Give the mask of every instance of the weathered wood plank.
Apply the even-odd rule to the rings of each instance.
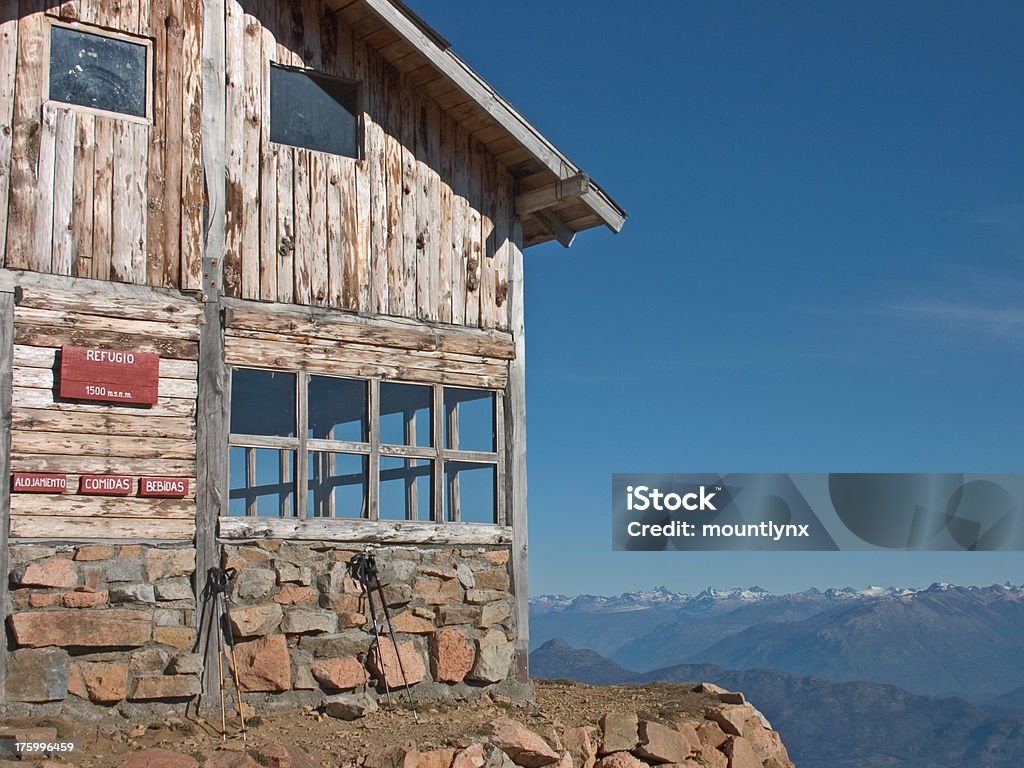
[[[80,539],[179,540],[189,540],[193,538],[196,524],[189,520],[121,518],[53,517],[26,516],[19,515],[11,518],[11,537],[21,539],[75,540]]]
[[[495,245],[496,249],[493,264],[494,286],[494,306],[493,313],[494,327],[500,330],[508,330],[510,326],[508,299],[508,286],[509,252],[511,245],[513,218],[512,202],[513,184],[512,178],[504,167],[497,165],[496,192],[494,219]]]
[[[485,152],[482,156],[483,161],[481,227],[481,236],[483,255],[481,262],[480,305],[480,327],[492,328],[496,327],[495,308],[495,273],[494,260],[497,248],[496,241],[495,215],[497,194],[497,172],[496,163],[491,155]]]
[[[385,521],[326,519],[309,518],[304,520],[244,517],[220,517],[219,522],[219,536],[234,540],[276,538],[316,541],[367,542],[394,544],[433,544],[492,545],[505,544],[511,541],[512,529],[498,526],[466,523],[455,526],[422,521]]]
[[[193,477],[196,473],[196,461],[180,459],[159,459],[118,456],[58,455],[48,453],[39,455],[27,454],[13,454],[11,460],[12,471],[23,472],[48,472],[66,474],[127,474],[143,476],[160,476]]]
[[[95,152],[94,161],[95,175],[93,185],[93,234],[92,277],[101,280],[110,280],[113,243],[113,194],[115,121],[109,118],[96,117],[95,122]]]
[[[76,113],[71,110],[58,110],[57,115],[54,160],[53,216],[52,233],[52,259],[51,272],[55,274],[70,275],[72,271],[73,253],[72,223],[74,196],[74,176]]]
[[[328,194],[327,169],[326,156],[318,152],[310,152],[308,156],[309,168],[309,214],[309,252],[305,260],[308,266],[309,280],[309,303],[319,306],[327,304],[329,287],[328,268],[327,198]]]
[[[511,568],[517,632],[516,643],[516,662],[517,678],[524,681],[528,679],[528,658],[529,644],[528,621],[528,537],[527,514],[525,339],[524,330],[524,268],[521,247],[522,233],[517,223],[513,228],[509,252],[509,299],[510,323],[516,348],[515,358],[509,365],[509,377],[504,399],[505,475],[506,522],[510,522],[513,529]]]
[[[12,429],[26,431],[81,433],[102,432],[106,434],[124,436],[169,438],[177,440],[193,440],[195,436],[195,424],[191,418],[149,418],[144,415],[130,416],[103,412],[65,411],[42,408],[16,408],[12,414]]]
[[[15,345],[14,352],[15,366],[27,368],[42,368],[51,369],[58,364],[58,358],[59,348],[51,347],[39,347],[20,345]],[[162,359],[159,362],[159,374],[161,378],[195,380],[197,373],[197,364],[193,361]]]
[[[13,313],[14,307],[13,294],[4,291],[0,295],[0,569],[9,574],[8,534],[10,525],[10,499],[11,447],[10,443],[12,410],[12,379],[14,334]],[[0,633],[0,686],[5,684],[7,664],[6,656],[7,646],[6,633]],[[8,606],[8,583],[5,577],[0,584],[0,605]],[[0,703],[6,702],[6,689],[0,687]],[[7,43],[11,37],[5,37],[2,42]]]
[[[277,213],[278,292],[277,301],[289,304],[295,300],[295,253],[296,249],[294,195],[295,162],[296,150],[290,147],[280,146],[277,155],[278,162]]]
[[[71,328],[43,325],[19,325],[14,332],[17,343],[38,346],[55,346],[65,344],[113,349],[155,352],[163,357],[191,360],[198,359],[198,342],[190,340],[154,337],[150,335],[139,335],[127,333],[102,331],[85,328]]]
[[[367,309],[378,314],[386,314],[389,310],[388,218],[387,183],[386,179],[387,159],[383,122],[385,118],[386,109],[383,61],[376,51],[369,49],[367,53],[367,71],[368,105],[364,120],[365,142],[365,171],[367,186],[367,217],[370,228],[367,247],[370,266],[370,302]],[[360,216],[363,216],[363,201],[360,197]]]
[[[112,243],[110,280],[128,283],[133,283],[132,248],[130,237],[130,218],[138,213],[131,210],[129,203],[129,187],[131,183],[132,167],[130,125],[123,121],[118,120],[113,122],[112,211]]]
[[[341,223],[340,234],[343,268],[343,284],[342,307],[356,311],[360,310],[359,258],[358,251],[356,170],[354,162],[342,160],[339,163],[340,214]]]
[[[23,368],[16,367],[14,372],[16,385],[20,387],[30,387],[51,390],[55,388],[55,375],[53,370],[33,367]],[[194,380],[182,379],[160,379],[159,384],[159,397],[192,399],[196,398],[196,384]]]
[[[386,194],[386,213],[385,234],[387,259],[388,309],[391,315],[402,316],[405,311],[405,296],[402,283],[404,267],[403,192],[403,149],[400,141],[402,120],[400,94],[400,84],[397,72],[389,66],[384,66],[382,73],[384,107],[383,118],[386,127],[383,133],[384,145],[384,183]]]
[[[310,179],[310,150],[298,148],[294,150],[294,180],[293,193],[295,238],[294,283],[294,303],[305,305],[311,304],[311,277],[312,263],[315,257],[310,215],[311,198]]]
[[[182,116],[184,124],[182,139],[181,234],[182,268],[180,282],[183,289],[200,290],[203,286],[203,220],[204,194],[202,154],[203,130],[202,43],[202,14],[199,3],[185,1],[183,5],[182,74]],[[220,190],[214,184],[209,194],[220,196]],[[216,200],[222,206],[223,200]]]
[[[378,354],[371,355],[363,362],[356,362],[351,359],[362,355],[351,354],[344,360],[339,360],[336,352],[322,352],[315,348],[286,344],[278,349],[270,349],[268,342],[262,342],[264,349],[229,345],[228,363],[250,367],[287,367],[300,366],[311,372],[351,376],[361,378],[378,378],[414,382],[435,383],[478,388],[502,389],[506,384],[507,376],[503,368],[490,368],[494,373],[489,375],[476,370],[469,372],[458,372],[434,366],[416,367],[417,360],[408,355],[401,359],[383,357]]]
[[[42,0],[23,0],[20,5],[7,8],[8,18],[17,19],[15,78],[9,191],[8,195],[5,266],[20,269],[32,268],[34,247],[38,161],[42,128],[40,96],[46,68],[45,52],[48,50]]]
[[[260,183],[262,95],[262,63],[261,59],[262,35],[258,19],[248,13],[244,17],[244,50],[245,72],[244,95],[243,159],[242,244],[242,298],[257,299],[261,297],[260,282],[261,254],[260,249],[260,199],[258,193]]]
[[[136,290],[125,290],[126,286],[105,285],[90,281],[68,281],[63,288],[54,288],[40,283],[33,284],[26,275],[20,282],[20,292],[18,302],[19,307],[49,310],[58,307],[65,312],[98,315],[133,320],[191,323],[198,327],[202,318],[202,308],[199,303],[140,287]]]
[[[73,207],[71,227],[71,244],[74,260],[72,266],[72,275],[88,278],[92,276],[94,195],[93,188],[95,173],[94,163],[95,151],[95,116],[83,113],[76,115],[76,129],[74,153]]]
[[[148,134],[146,188],[147,201],[146,238],[146,278],[143,282],[152,285],[165,285],[165,262],[167,255],[164,233],[165,227],[165,190],[166,182],[165,161],[166,125],[167,36],[165,24],[168,0],[149,0],[147,9],[140,9],[140,27],[154,31],[152,53],[152,108],[153,122],[149,127]]]
[[[357,286],[356,308],[362,311],[372,311],[371,246],[371,188],[369,154],[369,135],[372,131],[371,122],[364,113],[370,98],[369,67],[367,47],[362,39],[353,39],[353,59],[351,77],[365,84],[363,91],[363,138],[362,156],[354,165],[353,211],[355,226],[354,242]]]
[[[131,320],[98,315],[80,314],[65,310],[40,309],[18,305],[15,314],[17,324],[55,327],[82,330],[95,330],[105,332],[125,334],[151,335],[156,337],[192,340],[198,339],[199,329],[196,324],[185,322],[157,322],[145,320]]]
[[[0,265],[5,265],[8,219],[7,215],[11,176],[11,157],[14,117],[16,63],[18,51],[18,0],[0,0],[0,212],[4,213],[0,217]],[[3,683],[3,666],[0,662],[0,683]],[[5,653],[5,643],[0,643],[0,653]],[[3,702],[3,693],[0,693],[0,702]],[[0,587],[0,592],[4,591],[5,587]]]
[[[259,276],[260,281],[259,298],[265,301],[282,300],[278,291],[278,260],[279,254],[278,215],[278,148],[269,143],[269,120],[262,120],[262,116],[269,115],[269,82],[270,62],[276,53],[277,43],[271,31],[263,26],[260,37],[261,53],[261,90],[260,94],[259,155],[260,159],[259,178],[260,235]]]
[[[417,118],[413,91],[402,80],[399,94],[401,119],[402,171],[401,190],[403,194],[401,205],[403,266],[398,288],[403,292],[403,314],[407,317],[417,317],[417,295],[418,222],[417,218],[418,182],[416,149]]]
[[[228,322],[229,334],[236,328],[260,332],[290,333],[311,338],[323,338],[346,343],[369,344],[406,349],[432,350],[479,355],[510,360],[514,357],[514,343],[511,335],[503,332],[480,330],[454,326],[431,326],[413,321],[396,318],[370,318],[310,310],[282,304],[259,305],[227,300],[230,311]]]
[[[432,219],[423,235],[429,287],[425,309],[425,319],[436,322],[439,318],[439,303],[442,291],[440,283],[441,239],[443,232],[440,228],[439,218],[442,214],[440,203],[440,145],[441,115],[439,107],[433,101],[428,99],[425,104],[422,129],[425,133],[426,199],[428,218]]]
[[[195,502],[190,500],[166,499],[145,499],[126,497],[85,496],[72,494],[48,495],[42,504],[36,494],[11,494],[11,515],[17,517],[49,516],[90,517],[101,519],[116,518],[175,519],[190,520],[195,516]]]
[[[48,273],[52,271],[52,253],[54,177],[56,138],[57,108],[50,103],[43,106],[37,170],[37,185],[35,191],[35,229],[33,250],[29,258],[28,267],[34,271]]]
[[[327,234],[327,244],[328,306],[339,308],[344,307],[345,266],[344,249],[342,234],[343,221],[342,210],[343,189],[342,184],[342,157],[329,157],[327,161],[327,216],[326,220]]]
[[[164,180],[163,197],[163,237],[165,241],[162,278],[157,283],[169,287],[182,287],[182,196],[183,172],[182,163],[186,121],[191,117],[185,113],[184,88],[184,25],[185,19],[184,0],[166,0],[167,6],[164,25],[166,37],[164,99],[165,114],[163,121],[164,142],[163,147],[164,158],[163,165]]]
[[[148,418],[163,418],[194,417],[196,410],[195,401],[180,399],[163,398],[158,403],[143,410],[138,407],[126,406],[99,405],[89,402],[54,402],[53,390],[23,387],[15,387],[13,395],[14,406],[18,408],[49,409],[64,412],[78,412],[95,413],[99,409],[108,414],[138,418],[141,412]]]
[[[439,201],[437,211],[438,248],[437,319],[442,322],[448,323],[452,322],[452,269],[454,254],[452,246],[453,212],[453,165],[454,123],[443,113],[439,115],[438,153],[437,168],[439,175]]]
[[[223,290],[227,296],[241,297],[242,261],[243,200],[246,195],[243,176],[245,72],[244,49],[244,24],[243,11],[238,0],[225,0],[225,72],[224,76],[226,100],[225,139],[225,212]]]
[[[481,312],[481,264],[483,259],[482,224],[482,161],[483,149],[470,135],[467,144],[467,151],[469,195],[469,208],[466,226],[467,241],[464,246],[467,252],[465,285],[466,289],[466,305],[464,319],[465,325],[473,327],[480,326]]]
[[[469,194],[468,149],[468,136],[462,127],[456,125],[452,139],[451,151],[453,164],[451,181],[453,189],[451,233],[451,285],[451,322],[459,326],[465,322],[466,300],[466,280],[470,241],[467,232],[469,213],[468,198]]]
[[[71,433],[46,433],[13,431],[11,437],[11,454],[39,454],[76,456],[125,457],[152,459],[194,459],[196,450],[194,441],[163,438],[152,438],[142,441],[135,438],[115,435],[86,435]]]
[[[131,250],[132,283],[145,284],[147,280],[148,260],[146,243],[149,211],[146,199],[148,164],[148,138],[149,124],[132,123],[129,127],[131,154],[131,173],[128,189],[127,201],[129,208],[134,214],[129,220],[129,239]]]
[[[435,223],[436,209],[432,205],[430,194],[433,171],[431,167],[430,136],[431,125],[427,99],[417,91],[413,96],[412,109],[415,139],[414,149],[415,159],[415,239],[416,266],[415,277],[416,305],[415,317],[425,320],[437,319],[431,317],[431,303],[434,293],[430,242],[436,239]]]

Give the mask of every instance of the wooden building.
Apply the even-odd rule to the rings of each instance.
[[[460,696],[527,681],[523,249],[552,239],[568,246],[578,231],[603,225],[618,232],[626,216],[610,197],[453,53],[446,41],[397,0],[0,0],[0,553],[8,576],[0,587],[8,631],[0,659],[7,705],[125,706],[158,700],[185,701],[216,688],[215,642],[202,593],[210,567],[235,568],[230,594],[242,683],[254,705],[278,696],[308,701],[396,678],[386,656],[371,652],[365,601],[344,568],[354,552],[375,544],[398,639],[412,689],[428,696],[452,685]]]

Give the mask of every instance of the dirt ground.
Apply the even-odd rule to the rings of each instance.
[[[246,740],[241,739],[237,714],[229,708],[227,741],[221,740],[219,710],[205,719],[173,717],[144,726],[129,722],[90,724],[65,720],[34,721],[31,725],[57,727],[59,739],[76,741],[79,749],[75,754],[50,758],[51,764],[97,768],[114,768],[135,752],[156,747],[191,755],[202,763],[206,757],[222,749],[253,752],[260,746],[279,744],[302,747],[323,768],[355,766],[362,755],[395,745],[414,741],[420,750],[463,746],[488,733],[487,723],[500,716],[513,717],[549,740],[564,727],[593,724],[607,711],[635,711],[650,719],[670,721],[688,715],[700,720],[703,710],[714,701],[709,696],[692,692],[692,685],[654,684],[642,686],[592,686],[560,681],[535,681],[536,700],[532,703],[517,705],[484,697],[481,701],[456,705],[420,706],[415,717],[408,708],[382,709],[355,722],[345,722],[308,710],[264,715],[251,719]],[[19,761],[0,760],[0,766],[38,766],[43,761],[26,759]],[[26,725],[9,721],[6,725]]]

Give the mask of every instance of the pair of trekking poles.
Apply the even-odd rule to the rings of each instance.
[[[207,573],[207,580],[203,593],[203,599],[209,613],[208,620],[210,625],[216,623],[218,639],[218,664],[222,739],[227,739],[225,697],[224,658],[229,655],[232,680],[234,684],[243,740],[247,737],[235,651],[235,641],[229,608],[226,598],[230,583],[237,571],[233,568],[211,567]],[[359,584],[370,611],[377,657],[389,707],[393,709],[393,705],[381,640],[382,631],[374,604],[373,593],[375,589],[387,627],[409,705],[418,723],[418,718],[399,650],[390,613],[384,595],[376,560],[372,553],[356,553],[346,567],[350,576]]]

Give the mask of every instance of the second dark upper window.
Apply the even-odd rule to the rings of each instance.
[[[358,100],[359,84],[309,71],[270,65],[270,141],[353,158],[358,158]]]

